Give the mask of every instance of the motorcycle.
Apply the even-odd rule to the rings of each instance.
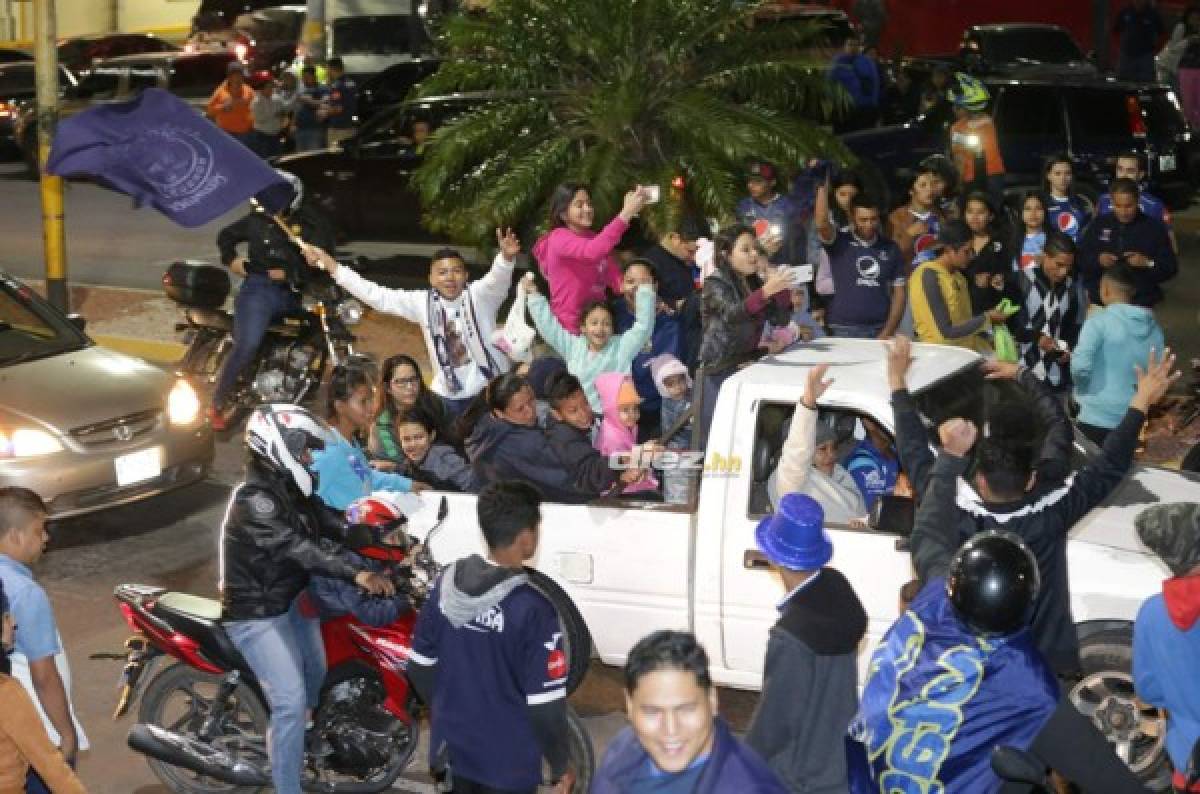
[[[127,737],[130,748],[146,756],[153,773],[175,794],[204,794],[217,791],[250,794],[271,783],[265,739],[269,712],[257,680],[222,627],[219,601],[137,584],[120,584],[114,594],[126,622],[135,633],[126,642],[126,657],[114,719],[122,717],[140,700],[138,720]],[[409,550],[376,544],[366,532],[347,532],[347,546],[388,565],[399,592],[408,595],[415,608],[387,627],[372,627],[346,615],[322,622],[327,672],[307,739],[304,790],[343,794],[369,794],[386,790],[406,769],[418,744],[420,707],[404,673],[419,608],[424,603],[441,568],[428,549],[449,511],[445,497],[424,543]],[[578,716],[568,707],[568,725],[572,764],[579,774],[574,791],[587,792],[594,767],[593,747]],[[169,658],[176,661],[151,676],[158,664]]]
[[[253,361],[242,371],[229,398],[235,415],[246,413],[258,403],[277,402],[300,403],[316,393],[327,367],[365,358],[355,353],[355,337],[349,329],[363,320],[364,306],[321,273],[315,272],[300,290],[304,309],[270,324]],[[233,315],[222,308],[232,288],[225,268],[191,260],[172,263],[162,278],[165,294],[181,308],[182,320],[174,328],[183,334],[186,351],[178,366],[180,374],[199,383],[214,384],[224,362],[233,347]]]

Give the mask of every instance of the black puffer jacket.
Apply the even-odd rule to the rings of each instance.
[[[246,480],[235,489],[222,532],[222,603],[224,620],[268,619],[285,613],[300,592],[307,586],[311,572],[352,581],[359,570],[330,538],[340,537],[341,517],[315,497],[305,498],[290,480],[252,458],[247,464]]]
[[[476,480],[481,485],[507,479],[523,480],[537,486],[546,500],[571,504],[589,501],[593,497],[578,490],[573,481],[571,473],[559,458],[540,427],[515,424],[488,413],[481,416],[466,441],[466,448]]]
[[[301,251],[271,217],[262,212],[252,212],[218,232],[217,243],[222,264],[228,267],[237,255],[237,245],[247,243],[246,272],[264,274],[271,268],[282,268],[287,274],[286,283],[298,290],[315,274],[322,275],[308,266]],[[307,204],[287,217],[286,224],[305,241],[332,253],[337,243],[333,228],[323,213]]]
[[[698,355],[699,363],[709,367],[752,352],[757,348],[766,322],[782,328],[791,320],[790,294],[786,289],[770,298],[765,297],[760,288],[749,289],[746,279],[725,266],[719,266],[706,278],[703,287],[701,308],[703,325],[703,336]]]

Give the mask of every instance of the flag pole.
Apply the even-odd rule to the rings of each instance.
[[[61,177],[48,174],[45,167],[58,122],[59,81],[56,42],[56,20],[54,0],[34,0],[35,20],[34,24],[37,122],[37,159],[41,176],[40,180],[47,297],[51,304],[65,312],[70,310],[65,247],[63,182]]]

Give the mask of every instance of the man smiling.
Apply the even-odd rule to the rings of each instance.
[[[631,725],[615,738],[596,773],[590,794],[716,794],[720,792],[738,792],[742,794],[781,794],[788,791],[755,753],[735,738],[726,723],[717,716],[717,693],[710,678],[707,655],[691,633],[663,630],[644,637],[631,649],[625,668],[626,709]]]

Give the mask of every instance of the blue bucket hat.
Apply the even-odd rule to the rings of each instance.
[[[758,523],[755,533],[757,545],[772,563],[791,570],[812,571],[820,569],[831,559],[833,551],[831,541],[823,526],[824,516],[822,507],[812,498],[804,494],[792,493],[783,497],[775,514],[765,517]]]

